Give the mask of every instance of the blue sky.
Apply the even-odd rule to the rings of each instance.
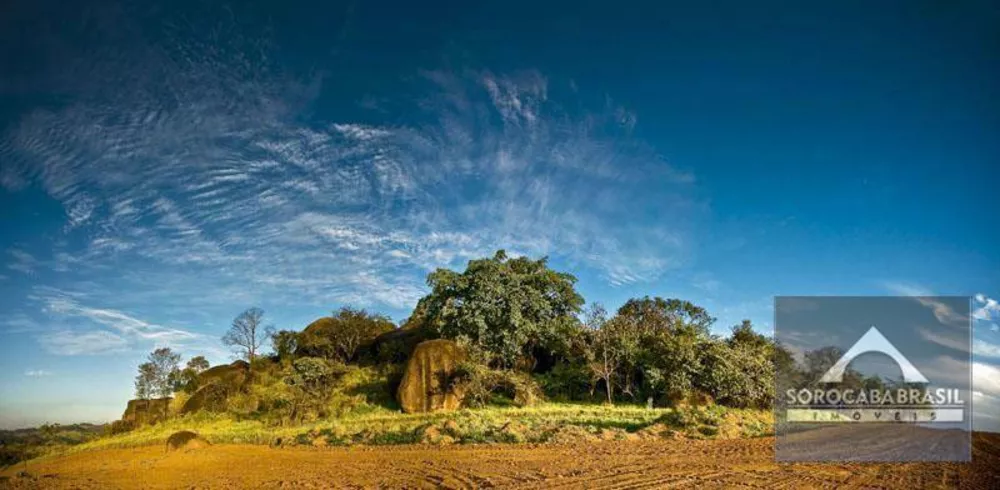
[[[257,304],[277,327],[298,329],[340,305],[362,306],[402,320],[425,290],[424,276],[436,267],[455,267],[499,249],[549,258],[554,267],[576,273],[583,296],[616,309],[627,298],[646,294],[691,299],[718,317],[717,334],[746,317],[770,334],[773,295],[951,294],[976,296],[977,426],[1000,431],[1000,306],[1000,230],[995,223],[1000,114],[997,8],[984,3],[890,2],[803,6],[796,2],[686,7],[593,3],[548,8],[535,2],[484,7],[457,2],[436,7],[368,2],[317,7],[291,2],[257,3],[253,7],[199,3],[56,6],[56,2],[21,2],[0,20],[0,411],[0,427],[117,418],[130,397],[135,366],[154,346],[165,345],[221,363],[231,358],[217,340],[238,312]]]

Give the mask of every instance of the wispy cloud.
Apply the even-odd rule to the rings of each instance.
[[[59,315],[87,319],[94,323],[111,328],[121,335],[146,340],[163,344],[167,344],[193,340],[199,338],[199,334],[180,329],[167,327],[150,323],[136,318],[117,310],[87,307],[79,304],[73,298],[63,295],[55,295],[44,298],[48,312]]]
[[[996,358],[1000,358],[1000,345],[977,338],[971,340],[971,346],[967,339],[963,339],[958,336],[932,332],[932,331],[922,328],[917,330],[923,339],[930,341],[938,345],[946,347],[962,352],[967,353],[971,351],[974,355]]]
[[[121,352],[127,350],[128,342],[125,338],[110,332],[101,330],[80,332],[69,330],[54,331],[39,337],[39,341],[43,347],[52,354],[70,356],[107,354]]]
[[[310,124],[306,116],[324,85],[322,77],[294,75],[273,64],[259,39],[241,37],[237,25],[226,25],[230,45],[216,48],[198,32],[186,32],[172,45],[135,43],[129,50],[108,52],[97,49],[66,60],[77,79],[56,78],[59,90],[73,96],[73,104],[28,112],[0,138],[0,157],[6,162],[0,180],[10,190],[35,181],[66,209],[66,233],[78,239],[53,244],[51,267],[92,283],[95,290],[115,290],[149,299],[162,284],[192,302],[270,299],[328,307],[335,302],[406,309],[426,292],[425,274],[437,267],[460,267],[470,258],[489,255],[497,248],[562,260],[576,268],[592,269],[613,286],[651,280],[691,260],[691,227],[705,211],[695,192],[693,174],[676,168],[635,135],[637,114],[604,96],[587,100],[582,90],[562,90],[534,69],[504,74],[478,69],[420,71],[407,88],[395,93],[363,122],[346,120]],[[118,311],[58,303],[48,305],[55,311],[88,318],[127,336],[181,338],[184,333],[144,324]],[[102,81],[116,72],[124,82],[110,88]],[[22,272],[38,266],[15,257]],[[635,215],[657,216],[639,225]],[[235,59],[226,56],[234,52],[254,54]],[[86,241],[84,249],[66,244]]]
[[[11,260],[8,262],[7,267],[12,270],[20,272],[24,274],[33,274],[39,263],[35,257],[25,251],[18,249],[12,249],[8,251]]]
[[[44,377],[51,376],[52,372],[46,370],[38,369],[29,369],[24,372],[24,375],[30,377]]]
[[[938,321],[947,324],[958,326],[967,325],[969,321],[969,317],[963,314],[956,312],[952,306],[947,304],[936,298],[934,294],[927,289],[923,287],[899,283],[888,282],[884,284],[886,288],[896,294],[903,296],[911,296],[918,302],[931,310]]]

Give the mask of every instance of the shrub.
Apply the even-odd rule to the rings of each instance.
[[[483,407],[494,401],[496,396],[500,396],[504,400],[517,406],[527,406],[532,405],[544,398],[538,385],[527,373],[501,369],[492,369],[483,364],[472,362],[465,362],[458,365],[450,381],[452,387],[456,388],[463,393],[463,404],[472,407]]]
[[[270,332],[270,337],[272,346],[278,359],[283,361],[292,359],[298,346],[298,341],[299,333],[287,330],[276,331]]]
[[[700,357],[702,368],[699,372],[696,382],[698,386],[724,405],[741,408],[763,408],[771,405],[774,399],[774,371],[770,348],[765,345],[734,345],[716,341],[705,343]]]
[[[549,372],[535,376],[541,389],[548,398],[556,400],[586,400],[592,397],[594,385],[591,381],[593,377],[588,368],[579,365],[562,362],[555,365]]]
[[[117,420],[105,426],[105,435],[111,436],[126,433],[131,431],[135,429],[135,425],[134,423],[122,420]]]

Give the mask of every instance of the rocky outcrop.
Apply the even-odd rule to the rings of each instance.
[[[426,328],[400,328],[379,335],[372,341],[369,347],[370,356],[380,364],[395,363],[403,363],[411,356],[417,345],[431,338],[432,334]]]
[[[439,339],[426,341],[417,345],[407,362],[404,374],[397,393],[398,400],[404,412],[413,413],[456,410],[460,406],[462,397],[460,393],[448,387],[448,381],[458,364],[465,359],[465,354],[457,344],[448,340]]]
[[[143,425],[154,424],[166,419],[169,413],[169,406],[172,398],[167,397],[156,399],[134,399],[129,401],[126,409],[122,416],[122,420],[128,425],[133,427]]]
[[[198,389],[184,404],[181,410],[181,414],[193,413],[199,411],[220,411],[225,410],[225,403],[229,396],[237,392],[244,386],[248,379],[250,366],[246,361],[238,360],[231,364],[212,367],[198,375]]]

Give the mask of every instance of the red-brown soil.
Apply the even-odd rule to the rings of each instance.
[[[0,488],[112,489],[207,488],[607,488],[881,488],[885,489],[948,488],[1000,489],[1000,435],[975,434],[973,463],[845,464],[775,464],[772,439],[623,441],[557,445],[427,446],[325,448],[218,445],[192,451],[167,452],[163,446],[85,452],[29,463],[26,476],[17,476],[21,466],[3,471]]]

